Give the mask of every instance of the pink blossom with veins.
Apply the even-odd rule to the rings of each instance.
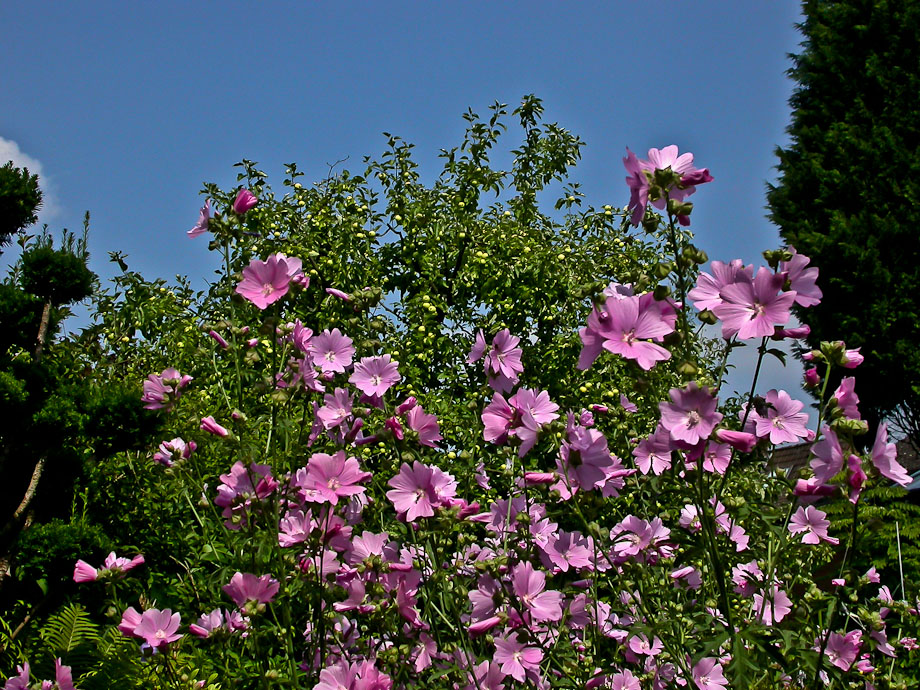
[[[862,467],[862,459],[853,453],[848,456],[847,462],[849,473],[848,483],[850,488],[848,500],[855,505],[858,501],[863,487],[868,477]]]
[[[862,631],[854,630],[844,635],[836,632],[829,635],[824,649],[824,654],[832,665],[844,671],[848,671],[855,661],[862,644]],[[814,650],[820,651],[822,644],[822,637],[815,640]]]
[[[897,446],[893,443],[888,443],[887,423],[881,423],[878,428],[876,438],[871,451],[871,461],[882,475],[902,486],[907,486],[912,482],[911,477],[903,466],[897,462]]]
[[[546,590],[546,577],[544,573],[535,570],[530,563],[525,562],[517,564],[512,572],[512,584],[514,593],[519,599],[525,610],[529,612],[532,619],[537,622],[556,621],[562,617],[562,596],[560,592],[553,590]]]
[[[270,603],[278,592],[280,586],[277,580],[268,575],[257,576],[249,573],[236,572],[228,584],[221,588],[241,609],[249,603],[261,604]]]
[[[842,471],[844,463],[843,451],[836,433],[828,426],[823,426],[822,431],[822,439],[814,444],[811,449],[813,456],[810,463],[815,479],[819,483],[824,484]]]
[[[811,506],[801,507],[793,514],[788,527],[789,532],[793,534],[804,533],[802,537],[802,543],[815,545],[825,541],[833,545],[839,544],[839,539],[828,536],[828,528],[831,522],[826,519],[826,513]]]
[[[412,430],[418,434],[419,445],[435,448],[436,442],[443,439],[440,433],[437,415],[426,413],[420,404],[411,408],[406,416],[407,425]]]
[[[737,281],[722,288],[719,293],[723,303],[713,306],[712,311],[722,322],[722,336],[726,339],[736,335],[743,340],[760,337],[768,337],[773,335],[777,325],[784,326],[790,318],[790,309],[795,299],[796,292],[779,292],[784,283],[784,274],[774,274],[765,267],[761,267],[751,281],[745,274],[739,274]]]
[[[653,637],[653,641],[649,641],[648,636],[641,632],[640,634],[631,636],[627,642],[627,647],[635,654],[641,656],[656,657],[663,649],[663,644],[658,637]]]
[[[380,398],[394,385],[401,379],[398,369],[398,362],[392,359],[388,353],[380,356],[364,357],[354,365],[354,369],[349,381],[366,395],[373,397]]]
[[[353,400],[351,394],[345,389],[337,387],[333,393],[324,395],[324,405],[316,410],[316,416],[322,423],[324,428],[328,430],[340,426],[351,416],[352,412]]]
[[[796,292],[795,303],[803,307],[809,307],[817,305],[823,297],[822,291],[818,288],[816,282],[820,271],[817,267],[806,268],[810,262],[809,258],[797,252],[791,247],[792,257],[789,261],[780,263],[779,268],[780,272],[785,273],[791,290]]]
[[[737,565],[732,568],[732,580],[735,584],[734,591],[740,595],[746,597],[751,596],[757,589],[756,584],[763,581],[764,576],[755,559],[749,562]]]
[[[721,666],[717,658],[708,657],[702,659],[693,666],[692,671],[692,679],[698,690],[724,690],[728,685],[728,681],[724,676]]]
[[[672,439],[694,445],[709,437],[718,423],[722,420],[723,415],[717,411],[718,401],[710,392],[708,386],[700,389],[697,383],[694,381],[689,383],[685,389],[671,389],[669,393],[672,403],[659,403],[662,427],[668,431]]]
[[[500,666],[502,672],[523,683],[528,672],[539,673],[539,665],[543,658],[543,653],[539,648],[527,646],[519,641],[514,634],[503,637],[496,637],[494,642],[495,646],[494,662]]]
[[[753,265],[745,266],[741,259],[734,259],[728,264],[718,261],[711,261],[710,268],[712,275],[702,271],[697,278],[696,286],[688,292],[688,298],[692,300],[695,307],[701,310],[712,310],[723,303],[720,291],[725,287],[741,280],[753,281]]]
[[[355,352],[351,338],[341,333],[338,328],[334,328],[331,332],[327,329],[312,339],[312,356],[314,365],[318,367],[324,372],[344,372],[346,367],[351,366]]]
[[[630,221],[633,226],[637,226],[642,222],[648,202],[650,184],[643,167],[636,155],[627,147],[627,156],[622,160],[628,174],[626,181],[631,193],[628,208],[631,212]]]
[[[668,431],[659,424],[654,433],[641,441],[632,452],[636,460],[636,464],[643,475],[648,475],[650,471],[656,475],[660,475],[671,467],[672,463],[671,455],[672,451],[671,437]]]
[[[156,649],[166,646],[180,639],[182,635],[177,633],[180,623],[180,613],[173,614],[170,609],[160,610],[147,608],[141,616],[140,620],[132,632],[133,636],[144,639],[147,644]]]
[[[656,363],[670,358],[670,352],[653,341],[659,341],[675,330],[676,312],[668,301],[656,301],[651,292],[639,296],[609,298],[601,308],[595,307],[588,316],[587,327],[579,331],[583,346],[577,367],[582,370],[589,368],[604,349],[630,360],[634,360],[644,370],[650,370]]]
[[[308,355],[312,355],[312,343],[313,331],[309,328],[305,327],[298,318],[294,323],[289,339],[298,351]]]
[[[769,438],[770,443],[776,444],[796,442],[800,439],[808,437],[808,414],[800,411],[804,408],[804,403],[793,399],[783,390],[770,389],[764,397],[768,405],[766,416],[762,416],[755,410],[751,411],[748,418],[749,426],[753,421],[754,433],[761,438]]]
[[[305,542],[309,537],[314,527],[311,510],[304,513],[300,508],[291,508],[279,522],[279,530],[278,539],[280,547],[285,548]]]
[[[306,474],[296,485],[301,489],[301,496],[308,502],[337,504],[340,498],[363,494],[367,489],[359,484],[371,478],[372,474],[361,470],[358,460],[353,457],[347,457],[343,449],[332,455],[321,453],[314,453],[308,462]]]
[[[753,595],[753,612],[764,625],[771,626],[775,623],[781,622],[792,610],[792,601],[784,591],[779,589],[779,585],[775,584],[772,587],[772,592],[768,595],[763,590]]]
[[[260,309],[264,309],[287,294],[292,279],[301,273],[302,261],[298,258],[289,258],[282,254],[271,254],[265,262],[254,258],[249,265],[243,269],[243,279],[237,286],[235,291],[251,302]]]
[[[401,464],[400,473],[388,480],[388,485],[394,488],[386,493],[397,512],[408,522],[412,522],[420,517],[430,517],[434,515],[434,509],[445,505],[447,500],[455,497],[457,487],[455,479],[449,474],[442,471],[438,468],[430,467],[415,460],[412,467],[405,463]]]

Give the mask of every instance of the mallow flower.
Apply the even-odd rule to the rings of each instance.
[[[254,304],[260,309],[264,309],[286,295],[293,280],[302,274],[302,263],[299,258],[287,257],[282,254],[271,254],[265,262],[258,259],[253,259],[248,267],[243,269],[243,280],[236,286],[236,292]]]

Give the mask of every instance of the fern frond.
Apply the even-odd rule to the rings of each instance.
[[[72,652],[81,647],[91,646],[95,647],[101,640],[98,627],[92,620],[83,607],[77,604],[72,604],[65,607],[49,618],[40,631],[40,636],[55,655],[65,658]]]

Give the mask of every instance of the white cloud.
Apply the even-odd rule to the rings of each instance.
[[[0,137],[0,166],[4,165],[11,160],[16,167],[27,168],[30,174],[37,174],[39,178],[39,184],[43,193],[43,203],[39,215],[39,223],[48,222],[59,214],[60,209],[57,203],[53,181],[44,172],[41,162],[21,150],[17,142]]]

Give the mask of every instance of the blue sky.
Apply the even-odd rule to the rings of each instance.
[[[43,220],[55,227],[79,228],[84,210],[90,209],[93,268],[104,277],[114,273],[106,260],[109,250],[127,251],[129,265],[147,276],[207,278],[214,263],[203,240],[189,241],[184,232],[196,221],[203,180],[229,186],[236,179],[232,164],[245,157],[257,161],[280,182],[284,162],[297,161],[309,181],[324,177],[328,164],[348,157],[344,167],[359,171],[363,156],[381,153],[386,130],[416,144],[423,172],[435,173],[438,149],[458,144],[467,107],[483,114],[495,99],[514,106],[523,94],[534,93],[544,100],[546,120],[558,122],[586,140],[583,160],[573,172],[591,203],[623,205],[628,198],[621,161],[626,145],[640,153],[672,143],[695,154],[697,164],[709,168],[717,181],[698,190],[693,220],[699,242],[712,258],[759,261],[761,250],[778,245],[777,231],[764,219],[764,187],[774,174],[774,147],[784,142],[791,85],[784,73],[801,38],[793,26],[799,19],[799,3],[718,1],[496,2],[118,2],[63,3],[34,0],[1,5],[0,152],[39,167],[51,199]],[[770,371],[770,379],[794,387],[799,372],[785,377]]]

